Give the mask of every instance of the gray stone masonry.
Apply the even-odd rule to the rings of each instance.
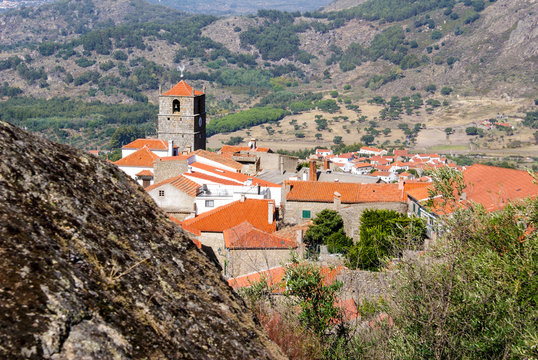
[[[206,124],[205,101],[205,95],[193,96],[167,96],[159,95],[159,102],[158,127],[158,138],[167,141],[173,141],[175,145],[179,146],[179,151],[182,152],[188,150],[192,151],[206,148]],[[174,104],[174,102],[179,103],[179,106]]]

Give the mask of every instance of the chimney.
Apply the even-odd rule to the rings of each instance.
[[[251,141],[249,143],[250,149],[253,150],[257,148],[256,140],[257,141],[255,138],[251,138]]]
[[[272,201],[268,201],[268,224],[272,224],[274,221],[274,204]]]
[[[404,189],[405,181],[402,179],[400,179],[398,183],[398,190],[399,190],[403,191]]]
[[[159,90],[159,97],[162,93],[162,86],[159,82],[159,87],[158,92]]]
[[[169,140],[168,143],[168,154],[166,155],[170,156],[173,156],[173,148],[174,150],[173,140]]]
[[[241,194],[240,202],[242,203],[245,202],[246,196],[245,198],[245,194]]]
[[[282,155],[280,155],[280,173],[281,175],[284,174],[284,159]]]
[[[467,200],[467,196],[466,192],[462,192],[460,196],[460,200],[462,201],[466,201]]]
[[[333,201],[335,205],[336,209],[339,209],[341,204],[341,195],[340,193],[335,191],[334,194]]]
[[[313,181],[317,181],[317,169],[315,160],[310,160],[309,169],[309,175],[308,180]]]
[[[297,245],[299,245],[303,243],[303,231],[301,230],[297,230],[297,234],[296,239]]]
[[[330,168],[330,166],[329,159],[324,159],[324,170],[329,170]]]
[[[195,96],[195,92],[194,87],[191,87],[192,93],[193,98]]]

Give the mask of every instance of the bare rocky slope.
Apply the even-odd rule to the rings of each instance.
[[[0,359],[132,359],[177,359],[181,358],[256,359],[282,358],[280,352],[267,338],[241,300],[223,280],[214,264],[188,240],[160,210],[143,190],[114,166],[85,153],[35,137],[9,124],[0,121],[0,257]]]

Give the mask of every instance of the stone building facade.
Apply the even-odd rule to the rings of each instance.
[[[170,142],[179,147],[179,152],[186,152],[193,151],[206,148],[206,126],[205,93],[195,90],[183,80],[182,80],[171,89],[159,96],[158,133],[158,138]]]
[[[283,214],[283,222],[289,224],[296,224],[313,218],[324,209],[335,210],[341,215],[344,223],[344,232],[356,242],[359,238],[360,218],[363,212],[368,209],[378,209],[393,210],[405,214],[407,213],[407,202],[369,202],[353,204],[342,204],[336,199],[332,202],[288,201],[285,202]]]

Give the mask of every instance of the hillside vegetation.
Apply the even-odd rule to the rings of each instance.
[[[103,105],[121,103],[155,103],[159,86],[168,87],[180,80],[178,64],[186,64],[185,78],[197,87],[207,86],[209,117],[221,125],[209,125],[216,132],[237,130],[238,126],[221,126],[231,118],[215,119],[254,105],[277,107],[296,115],[316,109],[330,114],[345,108],[357,113],[356,121],[399,120],[417,113],[416,122],[427,124],[430,120],[423,115],[435,114],[446,96],[467,96],[474,95],[526,97],[528,101],[520,113],[533,110],[531,105],[536,92],[534,57],[538,51],[533,33],[527,38],[527,29],[534,27],[533,20],[523,15],[536,9],[536,5],[526,1],[445,0],[441,1],[419,0],[413,2],[392,0],[364,1],[355,6],[335,11],[283,12],[272,10],[259,10],[256,16],[219,18],[206,15],[190,15],[140,1],[75,0],[49,4],[38,8],[24,8],[0,15],[2,50],[0,54],[0,95],[6,100],[14,97],[47,99],[61,97],[86,102],[102,101]],[[78,136],[77,146],[106,147],[112,128],[123,125],[123,120],[94,127],[96,136],[86,137],[78,129],[62,139],[48,130],[43,133],[56,140],[69,141],[71,136]],[[359,104],[376,96],[383,97],[389,105],[386,111],[361,119]],[[432,111],[423,113],[389,100],[394,96],[403,99],[403,104],[417,92]],[[150,135],[151,123],[135,122]],[[254,122],[258,124],[276,120],[271,116]],[[10,121],[17,117],[4,112],[4,119]],[[38,120],[57,115],[40,113]],[[532,142],[531,132],[521,142]],[[326,98],[334,90],[338,95]]]

